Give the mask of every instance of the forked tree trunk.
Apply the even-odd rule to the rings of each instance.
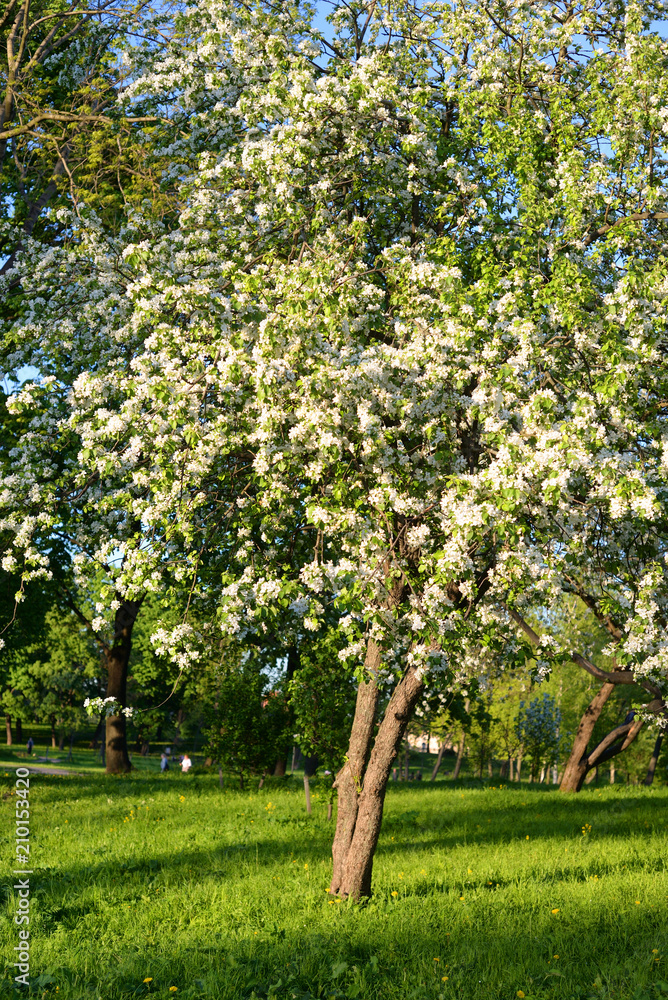
[[[385,793],[393,761],[399,751],[412,713],[424,686],[423,679],[414,667],[410,667],[395,688],[378,729],[366,768],[364,766],[371,741],[378,695],[375,677],[380,666],[380,649],[372,639],[368,641],[366,667],[373,680],[360,685],[347,763],[336,778],[339,791],[339,814],[333,850],[334,868],[330,892],[345,898],[359,899],[370,896],[373,859],[381,827]]]
[[[659,734],[657,737],[649,764],[647,775],[644,781],[644,785],[648,786],[652,785],[655,771],[663,740],[663,734]]]
[[[379,693],[376,679],[381,661],[380,648],[371,638],[366,646],[365,671],[371,675],[369,680],[359,683],[346,763],[337,775],[334,785],[337,790],[337,819],[334,839],[332,847],[333,869],[330,893],[339,894],[343,881],[345,864],[350,848],[357,818],[359,796],[372,738]]]
[[[107,674],[107,697],[114,697],[122,707],[126,707],[128,665],[131,651],[132,631],[137,614],[141,605],[141,601],[123,601],[115,613],[115,626],[113,646],[105,651],[104,658]],[[128,754],[126,731],[126,717],[122,714],[106,717],[106,770],[108,774],[129,772],[132,766]]]
[[[587,748],[596,724],[607,701],[615,687],[613,683],[605,682],[590,703],[580,721],[570,756],[565,768],[560,787],[561,792],[578,792],[582,786],[588,770]]]
[[[644,719],[635,717],[635,712],[631,711],[627,716],[622,724],[616,727],[601,740],[591,753],[585,753],[580,769],[580,776],[576,787],[572,790],[577,792],[581,789],[588,772],[621,753],[636,739],[642,727]],[[661,699],[656,699],[645,706],[649,711],[654,712],[661,710],[663,706]]]

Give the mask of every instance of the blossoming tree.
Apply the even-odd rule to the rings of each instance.
[[[0,499],[15,558],[31,573],[45,571],[42,540],[56,530],[73,496],[85,498],[79,563],[115,554],[114,592],[133,602],[145,591],[180,586],[198,600],[217,599],[219,628],[244,640],[278,627],[316,631],[333,606],[349,639],[340,666],[358,673],[357,703],[346,762],[339,774],[331,892],[355,898],[368,896],[387,780],[411,713],[428,686],[465,684],[469,651],[486,645],[503,650],[507,666],[536,652],[522,623],[527,609],[549,606],[572,581],[595,573],[623,617],[620,656],[658,688],[655,710],[664,708],[666,569],[658,544],[634,592],[620,584],[619,562],[638,531],[656,535],[664,510],[663,418],[665,394],[665,166],[660,149],[667,119],[666,43],[647,29],[656,5],[544,4],[334,3],[327,33],[315,28],[307,4],[231,4],[202,0],[182,12],[181,43],[145,60],[128,101],[150,93],[184,104],[214,94],[197,128],[211,139],[195,173],[182,171],[183,208],[177,229],[165,233],[136,217],[113,239],[93,219],[75,225],[67,248],[46,254],[35,244],[21,259],[26,308],[14,329],[13,365],[36,363],[46,377],[23,389],[9,405],[26,412],[29,425]],[[187,664],[197,654],[187,623],[155,640]],[[537,672],[546,673],[552,655],[570,655],[543,635]],[[71,458],[48,460],[46,441],[67,440]],[[93,548],[84,539],[93,508],[98,530]],[[592,538],[607,554],[593,570]],[[381,693],[390,698],[379,719]]]

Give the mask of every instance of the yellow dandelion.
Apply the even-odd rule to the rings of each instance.
[[[527,834],[525,839],[528,840],[530,839],[530,836],[528,835]]]
[[[559,959],[559,955],[558,954],[554,954],[556,955],[553,955],[554,960],[555,959]]]
[[[555,915],[560,912],[559,908],[555,908],[551,910],[551,912],[554,916]]]
[[[460,896],[462,897],[459,897],[460,901],[464,901],[464,896]]]
[[[397,897],[398,896],[398,892],[395,890],[394,889],[391,893],[392,898],[393,897]]]
[[[638,900],[636,900],[635,903],[636,905],[640,905],[640,901]]]
[[[179,989],[175,986],[170,986],[169,989],[170,992],[175,992]]]
[[[521,999],[520,1000],[525,997],[525,993],[521,990],[518,990],[516,996]]]
[[[143,980],[144,983],[149,983],[154,980],[153,979],[152,977],[148,977]]]
[[[440,962],[440,958],[438,957],[436,957],[432,959],[434,960],[432,961],[436,962]]]
[[[441,978],[443,982],[447,981],[449,977],[447,976],[442,976]]]

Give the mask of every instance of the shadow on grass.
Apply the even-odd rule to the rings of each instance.
[[[403,901],[393,903],[382,900],[362,908],[340,905],[330,916],[332,926],[293,928],[290,935],[272,921],[270,909],[258,932],[249,927],[223,926],[218,933],[200,933],[195,926],[188,934],[150,942],[117,943],[103,955],[94,975],[82,976],[80,967],[58,960],[43,975],[53,977],[52,990],[59,983],[59,997],[102,997],[106,1000],[126,1000],[131,997],[169,996],[168,988],[176,986],[178,998],[189,1000],[214,997],[218,1000],[349,1000],[358,996],[367,1000],[422,1000],[440,997],[468,1000],[502,1000],[519,995],[531,1000],[590,1000],[604,998],[647,1000],[668,996],[668,988],[652,949],[668,950],[665,911],[643,913],[592,915],[583,906],[574,911],[567,922],[539,921],[520,927],[501,912],[481,914],[440,928],[437,910],[426,925],[416,925],[414,912],[401,916]],[[52,984],[42,983],[39,992],[46,997]]]

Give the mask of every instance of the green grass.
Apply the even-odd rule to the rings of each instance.
[[[333,998],[512,1000],[521,990],[527,998],[624,998],[646,1000],[668,996],[668,788],[589,787],[575,798],[534,786],[454,788],[447,783],[391,784],[374,872],[374,899],[363,907],[328,900],[332,827],[326,820],[326,786],[314,782],[314,816],[306,818],[301,787],[296,779],[245,794],[218,788],[216,776],[171,774],[159,777],[138,773],[128,778],[32,776],[32,978],[34,995],[65,1000],[119,1000],[132,997],[301,1000]],[[4,872],[12,868],[13,776],[2,771]],[[2,948],[9,963],[16,940],[13,879],[6,874]],[[7,970],[0,996],[12,996],[11,972]]]
[[[26,747],[0,745],[0,768],[10,766],[12,771],[18,766],[52,767],[59,770],[71,770],[81,774],[103,774],[105,769],[99,752],[77,746],[73,747],[71,761],[69,758],[69,746],[62,751],[43,745],[34,747],[32,755],[28,755]],[[152,772],[154,776],[160,774],[160,752],[155,752],[145,757],[138,753],[131,753],[133,767],[141,774]],[[170,769],[178,768],[177,758],[178,754],[175,749]]]

